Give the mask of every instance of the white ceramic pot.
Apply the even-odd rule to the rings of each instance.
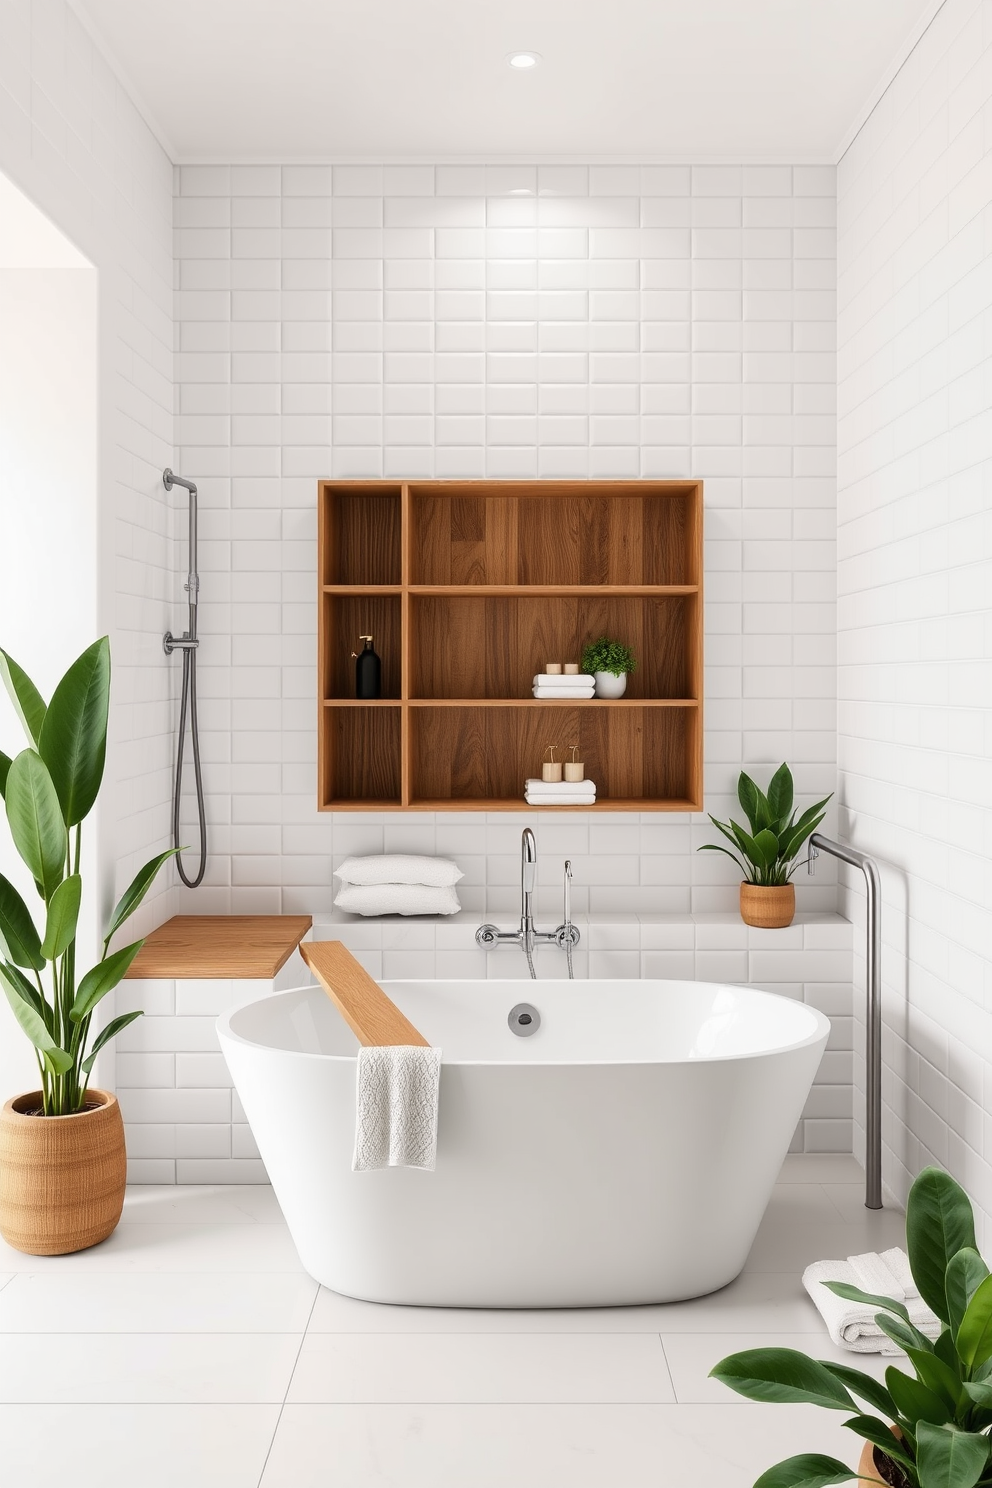
[[[625,691],[627,677],[625,672],[618,676],[606,671],[595,671],[595,693],[598,698],[615,699],[622,697]]]

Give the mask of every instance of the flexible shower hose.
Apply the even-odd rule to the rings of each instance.
[[[196,651],[184,648],[180,712],[178,732],[173,818],[173,840],[176,851],[176,866],[182,882],[190,888],[199,886],[204,876],[207,856],[207,842],[204,797],[201,771],[196,690]],[[199,825],[200,854],[198,870],[194,878],[188,877],[182,862],[182,847],[180,839],[180,811],[187,713],[190,715],[193,761]]]

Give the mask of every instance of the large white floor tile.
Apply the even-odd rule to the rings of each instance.
[[[294,1403],[421,1403],[669,1402],[675,1399],[664,1354],[657,1334],[413,1334],[392,1335],[314,1334],[305,1339],[287,1400]]]
[[[209,1186],[183,1187],[174,1185],[138,1185],[127,1188],[123,1218],[125,1223],[192,1223],[206,1221],[212,1223],[283,1223],[283,1218],[271,1187],[267,1185]]]
[[[98,1334],[91,1335],[67,1334],[19,1335],[0,1351],[0,1399],[3,1403],[208,1404],[283,1402],[302,1340],[295,1334]]]
[[[260,1488],[453,1488],[747,1488],[762,1471],[778,1460],[802,1451],[823,1452],[856,1463],[860,1443],[837,1422],[836,1414],[809,1407],[665,1405],[437,1406],[285,1406]]]
[[[708,1375],[716,1363],[730,1354],[757,1347],[778,1347],[794,1349],[818,1359],[851,1367],[876,1378],[882,1378],[886,1367],[898,1361],[894,1358],[877,1355],[857,1355],[837,1347],[823,1330],[804,1334],[772,1333],[759,1337],[752,1334],[711,1333],[662,1335],[662,1339],[677,1399],[680,1403],[749,1404],[745,1399]]]
[[[841,1217],[846,1222],[859,1223],[864,1215],[879,1212],[866,1210],[865,1205],[865,1191],[863,1183],[839,1184],[832,1183],[824,1186],[824,1191]],[[887,1205],[885,1212],[900,1214],[904,1226],[905,1216],[903,1211],[891,1205]]]
[[[853,1156],[840,1154],[789,1154],[785,1159],[778,1179],[779,1183],[822,1183],[843,1182],[864,1184],[864,1171]]]
[[[807,1265],[816,1260],[843,1258],[850,1254],[881,1250],[905,1243],[905,1217],[897,1211],[877,1211],[864,1211],[864,1217],[847,1223],[819,1224],[777,1221],[773,1218],[767,1219],[762,1224],[745,1265],[745,1272],[767,1271],[788,1272],[800,1276]]]
[[[648,1333],[704,1330],[809,1331],[818,1325],[818,1316],[795,1271],[785,1273],[761,1272],[743,1274],[728,1286],[704,1297],[680,1303],[614,1308],[527,1310],[404,1307],[357,1301],[321,1287],[308,1330],[310,1334],[321,1332],[410,1333],[503,1332],[547,1333],[566,1332]]]
[[[175,1406],[65,1405],[0,1405],[0,1439],[3,1445],[3,1481],[6,1488],[64,1488],[68,1480],[76,1488],[256,1488],[279,1414],[278,1405]]]
[[[5,1270],[36,1272],[41,1275],[64,1271],[116,1272],[217,1271],[285,1271],[302,1273],[302,1267],[285,1225],[255,1223],[163,1224],[122,1222],[105,1242],[72,1255],[52,1257],[25,1256],[0,1241],[0,1266]]]
[[[77,1272],[23,1273],[0,1296],[0,1334],[65,1332],[98,1333],[193,1333],[304,1333],[311,1313],[318,1284],[305,1275],[286,1272],[207,1274],[171,1272],[91,1273],[83,1282]]]
[[[14,1279],[15,1272],[7,1272],[5,1273],[0,1273],[0,1292]]]
[[[766,1226],[771,1223],[837,1223],[838,1209],[831,1199],[829,1187],[820,1184],[787,1183],[776,1186],[766,1210],[763,1222]]]

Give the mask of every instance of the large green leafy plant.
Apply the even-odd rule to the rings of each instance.
[[[710,821],[733,845],[733,851],[716,844],[704,844],[698,849],[725,853],[740,867],[746,882],[762,886],[785,885],[795,871],[794,862],[806,840],[823,820],[829,795],[798,816],[793,807],[794,795],[793,777],[787,764],[783,763],[773,775],[766,795],[743,770],[738,780],[738,798],[748,820],[749,831],[733,820],[723,823],[711,815]]]
[[[890,1365],[882,1382],[859,1371],[782,1348],[753,1349],[726,1357],[710,1373],[742,1395],[760,1401],[812,1403],[850,1414],[846,1427],[876,1446],[889,1460],[889,1481],[901,1488],[985,1488],[992,1484],[989,1431],[992,1426],[992,1278],[976,1247],[972,1209],[966,1194],[948,1174],[933,1166],[924,1170],[913,1184],[907,1207],[907,1250],[916,1287],[944,1327],[934,1343],[913,1326],[904,1303],[841,1283],[826,1283],[837,1295],[879,1309],[874,1321],[906,1353],[913,1374]],[[809,1453],[788,1459],[762,1474],[753,1488],[820,1488],[858,1478],[858,1473],[833,1458]]]
[[[66,1115],[85,1109],[87,1086],[98,1051],[141,1013],[133,1011],[115,1018],[90,1041],[91,1021],[100,1002],[121,981],[144,942],[140,940],[110,953],[110,941],[138,906],[171,851],[159,854],[141,869],[113,911],[98,963],[77,978],[76,935],[83,890],[80,865],[82,823],[96,802],[104,772],[111,672],[109,641],[105,636],[89,647],[66,672],[47,706],[31,679],[9,655],[0,649],[0,674],[30,743],[12,759],[0,751],[0,790],[14,847],[33,877],[43,908],[40,930],[18,890],[0,873],[0,982],[17,1020],[35,1049],[40,1073],[44,1115]]]

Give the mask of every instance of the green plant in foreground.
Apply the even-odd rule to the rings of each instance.
[[[844,1425],[879,1448],[896,1468],[889,1480],[901,1488],[991,1488],[990,1431],[992,1424],[992,1278],[976,1247],[972,1208],[966,1193],[946,1172],[930,1166],[917,1177],[909,1196],[906,1219],[907,1248],[914,1280],[921,1296],[945,1326],[934,1343],[911,1324],[907,1308],[899,1301],[866,1293],[842,1283],[826,1283],[839,1296],[881,1309],[874,1321],[907,1355],[913,1374],[889,1366],[884,1383],[848,1367],[817,1360],[787,1348],[753,1349],[729,1356],[715,1366],[711,1375],[752,1400],[811,1403],[852,1414]],[[859,1478],[859,1474],[835,1459],[810,1453],[785,1460],[763,1473],[753,1488],[818,1488]],[[862,1412],[855,1395],[880,1415]],[[902,1438],[893,1437],[888,1422],[897,1426]]]
[[[630,649],[618,641],[611,640],[604,635],[594,642],[587,643],[583,649],[581,659],[582,672],[591,675],[598,671],[610,673],[615,676],[631,673],[636,669],[636,661]]]
[[[0,649],[0,673],[30,744],[12,759],[0,751],[0,790],[14,847],[33,877],[44,908],[44,928],[40,933],[18,890],[0,874],[0,982],[19,1024],[34,1047],[40,1070],[44,1115],[68,1115],[84,1109],[88,1082],[98,1050],[141,1013],[132,1011],[112,1020],[90,1043],[91,1019],[100,1001],[122,980],[144,941],[110,953],[110,941],[143,899],[156,874],[173,850],[159,854],[140,870],[114,910],[104,941],[101,960],[76,981],[76,934],[83,888],[80,872],[81,825],[97,799],[104,772],[111,671],[109,641],[105,636],[86,649],[61,679],[47,707],[31,679],[8,654]]]
[[[794,861],[806,840],[823,820],[825,807],[832,796],[822,799],[797,818],[793,805],[794,794],[793,777],[787,764],[783,763],[773,775],[766,795],[745,772],[741,772],[738,783],[738,797],[747,817],[750,831],[746,831],[733,820],[723,823],[711,815],[710,821],[731,842],[736,852],[715,844],[704,844],[698,849],[722,852],[738,864],[747,883],[763,886],[785,885],[795,871]]]

